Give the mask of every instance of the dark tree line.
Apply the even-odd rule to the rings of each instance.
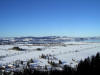
[[[72,68],[72,67],[66,65],[65,67],[64,65],[63,71],[52,70],[50,71],[35,71],[37,70],[32,71],[31,69],[24,69],[24,71],[22,72],[14,72],[13,75],[100,75],[100,53],[97,53],[96,56],[89,57],[87,58],[83,61],[81,60],[77,66],[76,68]],[[9,75],[6,73],[4,73],[4,75]]]

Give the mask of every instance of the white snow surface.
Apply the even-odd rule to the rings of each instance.
[[[43,59],[39,57],[43,54],[47,55],[48,54],[52,55],[63,62],[64,62],[68,65],[75,66],[79,63],[80,60],[83,60],[89,56],[95,55],[98,52],[100,52],[100,43],[95,43],[79,42],[66,42],[64,46],[63,45],[55,46],[40,46],[24,45],[17,45],[19,47],[25,49],[25,51],[21,51],[11,50],[11,47],[12,49],[15,45],[0,45],[0,64],[7,64],[12,63],[17,60],[27,61],[28,60],[32,58],[33,59],[38,61],[40,61],[35,63],[38,63],[43,66],[48,65],[49,65],[47,59]],[[38,48],[40,48],[43,50],[39,51],[35,50]]]

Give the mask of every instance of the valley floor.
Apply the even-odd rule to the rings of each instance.
[[[45,45],[37,46],[31,45],[25,44],[27,45],[23,44],[25,45],[0,45],[0,64],[3,65],[11,64],[18,60],[25,61],[27,62],[28,60],[33,59],[35,64],[40,65],[38,66],[43,66],[47,65],[50,66],[49,62],[48,64],[48,59],[54,61],[52,62],[58,63],[59,61],[60,60],[61,60],[63,65],[69,65],[73,67],[74,67],[78,64],[80,60],[83,60],[89,56],[95,55],[98,52],[100,52],[100,43],[84,42],[65,42],[67,43],[51,46],[52,45],[43,46]],[[11,49],[14,47],[18,47],[22,49],[23,49],[23,51],[19,51]],[[43,55],[47,56],[46,58],[42,58],[41,56]],[[38,50],[39,49],[41,50]]]

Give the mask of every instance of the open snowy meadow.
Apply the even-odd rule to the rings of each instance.
[[[75,66],[79,63],[80,60],[83,60],[89,56],[95,55],[98,52],[100,52],[100,43],[84,42],[65,42],[67,43],[56,45],[43,45],[39,46],[37,45],[27,44],[11,45],[0,45],[0,64],[2,65],[6,64],[10,64],[18,60],[25,61],[29,61],[27,60],[33,59],[35,64],[37,64],[41,66],[50,65],[48,62],[48,58],[47,58],[48,56],[50,61],[51,60],[57,63],[60,59],[62,61],[63,65],[70,65],[74,67]],[[18,48],[23,49],[21,51],[13,49],[15,47],[20,47]],[[41,56],[45,55],[46,57],[44,58]]]

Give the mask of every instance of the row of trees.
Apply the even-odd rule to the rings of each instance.
[[[11,75],[11,74],[14,75],[100,75],[100,53],[97,53],[96,56],[89,57],[87,58],[83,61],[81,60],[79,64],[78,64],[76,68],[72,68],[72,67],[66,65],[65,67],[64,65],[63,71],[52,70],[50,71],[39,71],[28,69],[24,69],[24,71],[20,72],[16,72],[10,73],[10,74]],[[8,73],[5,73],[4,71],[4,75],[9,75]]]

